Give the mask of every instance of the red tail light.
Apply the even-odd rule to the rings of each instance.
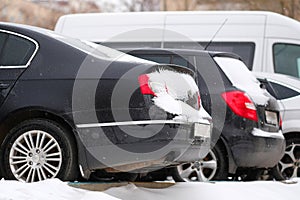
[[[198,97],[197,98],[198,110],[201,108],[201,100],[199,92],[197,93]]]
[[[141,93],[145,95],[151,95],[156,96],[156,95],[152,90],[149,85],[149,76],[147,74],[143,74],[139,76],[138,79],[140,86]]]
[[[282,118],[280,114],[279,115],[279,127],[282,128]]]
[[[222,95],[223,98],[232,111],[237,115],[257,122],[258,120],[256,108],[254,104],[250,98],[243,92],[239,91],[231,91],[229,92],[224,92]]]

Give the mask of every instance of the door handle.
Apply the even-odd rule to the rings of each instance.
[[[0,83],[0,90],[7,89],[10,85],[11,84],[5,83]]]

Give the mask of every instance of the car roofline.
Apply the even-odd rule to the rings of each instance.
[[[138,47],[136,48],[117,48],[117,49],[126,53],[128,53],[132,51],[135,52],[145,53],[150,54],[154,54],[152,53],[159,54],[157,53],[164,55],[170,54],[170,52],[175,54],[182,55],[194,55],[192,56],[204,54],[209,54],[213,57],[228,57],[236,59],[242,60],[241,57],[236,54],[229,52],[210,51],[199,49],[185,49],[165,48],[146,48],[148,47],[142,48]]]

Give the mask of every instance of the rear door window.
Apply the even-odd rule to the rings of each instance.
[[[32,56],[36,48],[36,46],[33,42],[21,37],[12,34],[0,32],[0,49],[1,47],[0,54],[0,66],[23,66],[27,65],[28,62]]]

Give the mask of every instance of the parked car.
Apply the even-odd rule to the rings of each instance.
[[[286,147],[284,156],[281,159],[278,164],[278,167],[274,168],[274,173],[276,173],[280,176],[285,179],[296,177],[300,177],[300,112],[300,80],[291,76],[278,74],[263,73],[255,72],[256,77],[264,84],[269,93],[273,95],[277,100],[280,106],[280,110],[282,118],[282,129],[284,136],[286,140]]]
[[[270,94],[260,87],[258,80],[253,76],[238,56],[227,53],[210,52],[197,50],[144,48],[137,49],[131,48],[124,48],[120,50],[137,57],[161,63],[174,64],[180,64],[198,72],[197,79],[203,106],[212,117],[214,126],[212,136],[212,149],[207,156],[203,159],[193,163],[184,163],[170,170],[173,178],[177,181],[223,180],[233,175],[241,177],[245,180],[256,179],[261,169],[274,167],[283,155],[285,146],[285,142],[280,127],[280,117],[278,105],[276,101]]]
[[[130,172],[147,172],[156,168],[194,161],[205,157],[210,148],[211,120],[201,105],[198,88],[194,80],[194,73],[187,68],[178,66],[162,65],[133,57],[106,47],[61,36],[49,30],[29,26],[6,23],[0,23],[0,115],[1,143],[0,162],[2,176],[6,179],[15,179],[27,182],[38,181],[55,177],[64,180],[76,180],[79,176],[79,171],[84,178],[89,178],[91,172],[98,172],[114,174]]]

